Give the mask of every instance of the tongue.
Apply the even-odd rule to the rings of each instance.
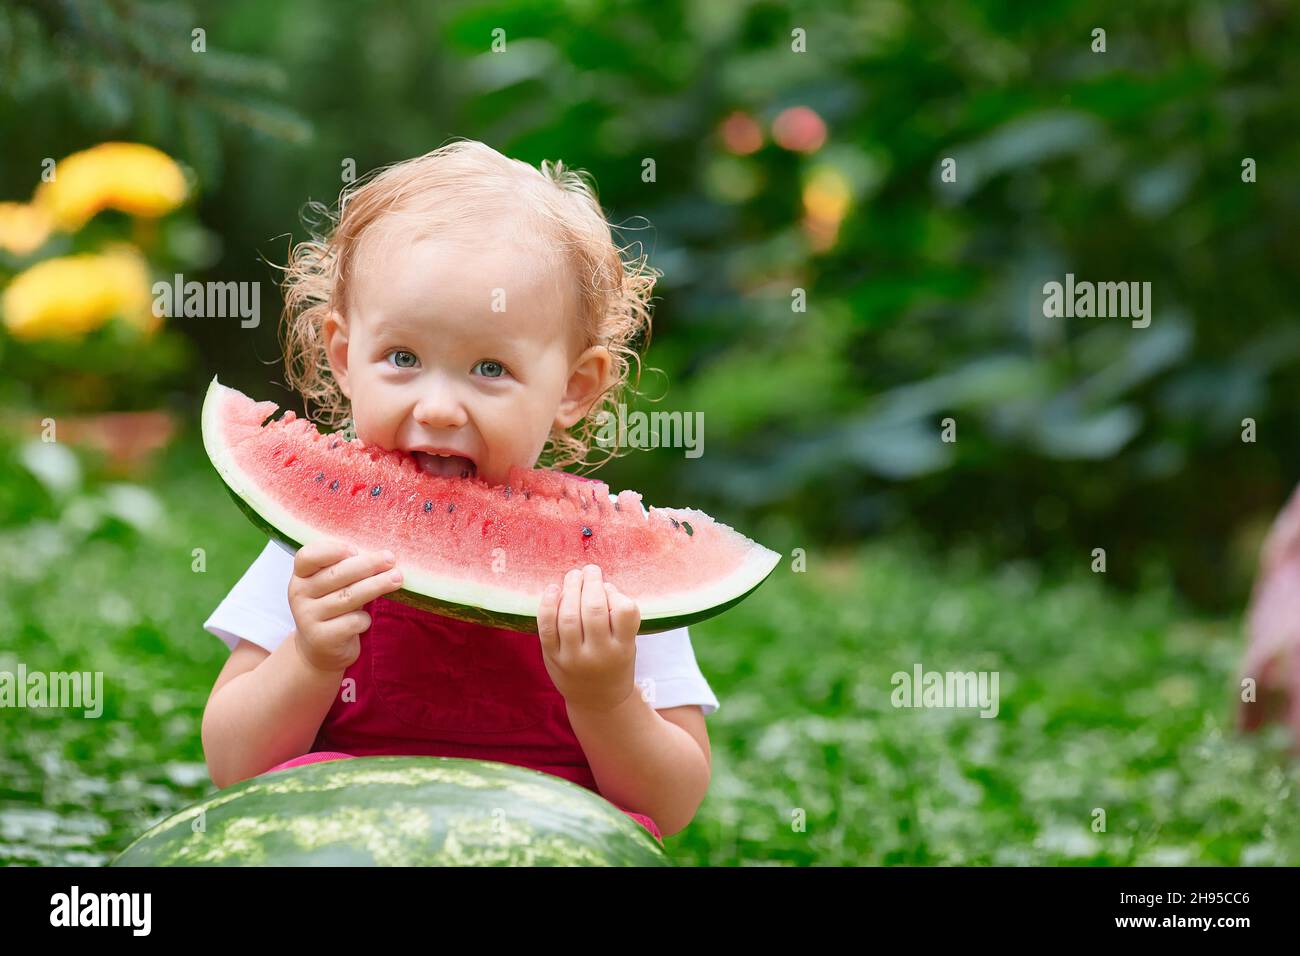
[[[457,456],[446,457],[425,453],[418,453],[416,457],[422,471],[428,474],[445,477],[473,477],[476,472],[476,467],[473,462],[466,458]]]

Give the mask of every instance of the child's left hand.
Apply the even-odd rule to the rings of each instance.
[[[565,576],[562,587],[549,585],[543,595],[538,614],[538,629],[545,665],[556,687],[570,705],[586,709],[604,711],[618,707],[634,690],[634,670],[640,614],[636,603],[602,578],[600,568],[588,564],[584,569],[573,569]]]

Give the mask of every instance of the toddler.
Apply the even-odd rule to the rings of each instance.
[[[581,175],[557,162],[535,168],[474,141],[456,141],[345,188],[336,215],[326,208],[327,234],[293,247],[285,272],[285,361],[288,378],[323,424],[377,445],[408,452],[431,474],[469,475],[503,484],[511,466],[582,464],[590,448],[598,408],[615,407],[639,346],[649,343],[649,298],[657,275],[643,260],[625,262],[593,191]],[[710,783],[711,755],[704,717],[719,706],[695,659],[686,628],[639,637],[639,609],[592,565],[573,569],[544,593],[535,635],[468,624],[419,610],[384,596],[402,586],[392,552],[362,552],[338,542],[317,542],[291,554],[272,540],[204,625],[233,650],[212,689],[201,725],[206,760],[217,787],[303,763],[377,754],[465,757],[512,763],[563,777],[600,793],[659,838],[689,824]]]

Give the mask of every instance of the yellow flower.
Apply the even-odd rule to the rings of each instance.
[[[52,228],[52,223],[49,215],[43,208],[28,204],[9,202],[0,202],[0,248],[20,256],[26,256],[43,245]]]
[[[803,227],[813,249],[823,253],[833,246],[838,236],[840,226],[852,203],[852,189],[848,180],[841,171],[830,165],[821,165],[814,169],[804,186],[802,196],[805,213]]]
[[[851,204],[852,198],[852,189],[846,177],[834,166],[824,165],[816,168],[808,179],[803,191],[803,200],[805,209],[808,215],[815,219],[837,224],[844,218]]]
[[[150,277],[146,261],[132,246],[115,246],[100,254],[83,254],[42,261],[15,276],[0,298],[0,309],[6,326],[16,338],[79,338],[117,315],[151,333],[161,322],[153,313]]]
[[[143,144],[109,142],[71,155],[55,164],[53,181],[42,183],[37,189],[32,203],[46,209],[59,228],[70,231],[78,229],[99,211],[110,207],[139,217],[158,217],[174,209],[184,201],[187,191],[186,181],[180,166],[163,152]]]

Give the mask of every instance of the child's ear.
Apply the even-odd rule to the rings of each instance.
[[[322,333],[327,357],[334,378],[345,397],[351,399],[348,383],[348,368],[347,364],[348,344],[348,330],[346,322],[337,312],[330,310],[323,324]]]
[[[582,353],[574,363],[554,422],[556,427],[562,429],[568,428],[586,416],[597,399],[606,391],[613,362],[610,352],[603,346],[592,346]]]

